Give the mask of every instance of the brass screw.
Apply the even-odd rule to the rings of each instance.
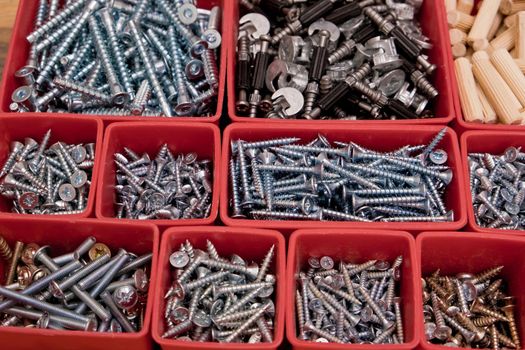
[[[24,244],[22,242],[18,241],[15,244],[15,246],[12,258],[10,263],[8,272],[6,280],[6,284],[10,284],[13,283],[16,272],[17,267],[24,248]]]
[[[9,261],[12,257],[13,253],[6,240],[1,236],[0,237],[0,258],[1,258],[6,261]]]
[[[95,243],[88,253],[89,258],[93,261],[97,260],[99,258],[104,255],[109,255],[111,258],[111,251],[108,246],[102,243]]]

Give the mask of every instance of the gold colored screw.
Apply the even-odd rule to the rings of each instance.
[[[492,349],[494,350],[498,350],[500,349],[499,345],[499,341],[498,332],[495,325],[493,325],[490,327],[491,337],[491,341]]]
[[[499,266],[494,268],[486,270],[479,274],[474,277],[471,282],[475,284],[477,284],[483,282],[492,278],[496,276],[500,273],[504,266]]]
[[[514,305],[508,305],[503,307],[502,306],[502,310],[508,319],[509,326],[512,340],[513,342],[516,346],[518,349],[520,346],[520,341],[518,332],[517,327],[514,316]]]
[[[0,258],[1,258],[6,261],[9,261],[12,257],[13,253],[6,240],[1,236],[0,237]]]
[[[15,244],[14,250],[9,267],[6,280],[6,285],[13,283],[19,261],[22,254],[24,248],[24,244],[22,242],[18,241]]]
[[[491,325],[497,322],[498,320],[498,318],[494,317],[481,317],[472,320],[473,324],[478,327],[486,327]]]
[[[509,320],[503,315],[487,307],[482,305],[481,299],[477,298],[474,302],[471,308],[472,311],[474,312],[483,314],[487,316],[491,316],[503,321],[509,322]]]

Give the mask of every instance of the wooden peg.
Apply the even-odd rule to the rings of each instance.
[[[447,13],[447,20],[450,28],[457,28],[466,32],[470,30],[470,29],[474,23],[475,18],[474,17],[458,11],[451,11]]]
[[[503,22],[504,26],[508,28],[516,24],[517,22],[517,14],[513,14],[513,15],[508,16],[504,18]]]
[[[498,12],[495,17],[490,29],[487,35],[487,40],[492,40],[498,31],[501,26],[501,24],[503,21],[503,16]]]
[[[483,1],[470,31],[467,38],[468,42],[473,44],[473,46],[476,50],[476,46],[481,47],[480,45],[485,45],[490,28],[498,11],[501,0],[491,0],[489,1]]]
[[[501,122],[505,124],[520,124],[523,116],[521,112],[521,104],[505,81],[500,75],[490,61],[488,53],[484,51],[477,51],[472,57],[472,62],[473,66],[472,71],[480,86],[496,112]]]
[[[457,0],[444,0],[445,4],[446,12],[456,10],[457,6]]]
[[[449,34],[451,45],[454,45],[458,43],[462,43],[465,44],[466,42],[467,34],[464,32],[456,28],[451,28],[453,29],[449,29]]]
[[[478,92],[479,99],[480,99],[482,107],[484,119],[484,123],[491,124],[497,123],[498,120],[497,115],[495,111],[486,96],[483,91],[480,87],[479,84],[476,84],[476,88]]]
[[[463,115],[466,122],[475,122],[480,123],[484,122],[484,118],[482,105],[476,89],[476,83],[472,71],[472,66],[468,59],[462,57],[455,60],[455,69],[458,85],[458,89]]]
[[[525,74],[525,60],[517,59],[514,60],[518,67],[520,68],[521,72]]]
[[[517,13],[516,36],[516,40],[517,58],[522,59],[520,60],[525,60],[525,11],[522,11]]]
[[[492,50],[496,50],[502,48],[503,48],[509,51],[513,48],[515,44],[516,30],[516,26],[512,26],[494,38],[490,43]]]
[[[472,11],[474,7],[474,0],[458,0],[456,6],[457,11],[463,12],[463,13],[467,14],[471,14]]]
[[[509,52],[504,49],[498,49],[493,52],[490,58],[492,63],[514,93],[521,105],[525,107],[525,77],[518,66],[514,61],[512,57]]]
[[[515,13],[521,11],[525,10],[525,1],[521,0],[502,0],[499,9],[502,14],[506,15],[510,15]]]
[[[464,57],[465,56],[467,52],[467,48],[465,44],[461,43],[458,43],[452,46],[452,54],[454,58]]]

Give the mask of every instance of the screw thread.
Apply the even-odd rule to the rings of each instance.
[[[13,256],[13,253],[7,242],[4,238],[0,236],[0,257],[5,261],[10,261]]]
[[[125,60],[123,53],[122,48],[118,40],[117,34],[115,30],[113,17],[107,8],[101,12],[101,16],[107,35],[109,49],[111,50],[118,71],[126,92],[131,96],[134,94],[134,91],[129,72],[126,65]],[[144,9],[145,5],[147,5],[147,1],[141,1],[137,10]]]
[[[105,103],[109,103],[111,99],[111,96],[100,92],[94,89],[79,84],[70,80],[66,80],[59,77],[54,77],[53,83],[63,89],[67,89],[72,90],[87,96],[101,101]]]
[[[202,287],[210,283],[223,279],[230,272],[226,271],[221,271],[219,272],[210,274],[203,278],[192,282],[187,283],[183,285],[184,289],[189,290]]]
[[[353,40],[349,39],[349,40],[344,41],[333,53],[329,55],[328,60],[329,64],[334,64],[338,62],[343,58],[349,55],[352,51],[356,44]]]
[[[219,84],[219,73],[216,59],[215,55],[215,51],[212,49],[207,49],[202,52],[201,56],[204,68],[205,75],[209,85],[214,91],[218,90]]]

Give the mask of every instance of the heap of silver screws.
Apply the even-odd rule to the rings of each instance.
[[[428,145],[405,146],[390,152],[382,153],[367,149],[355,143],[334,142],[335,147],[322,134],[307,144],[299,144],[300,139],[295,137],[251,142],[236,140],[231,143],[232,154],[229,166],[231,205],[231,217],[237,219],[245,218],[267,220],[329,220],[371,222],[375,221],[390,222],[440,222],[453,221],[453,211],[448,211],[445,206],[446,188],[453,178],[452,170],[446,165],[448,155],[444,150],[436,148],[447,132],[444,127]]]
[[[295,119],[332,119],[345,120],[368,119],[409,119],[434,117],[432,101],[440,94],[431,81],[437,66],[429,62],[427,54],[433,45],[423,33],[417,18],[423,0],[373,0],[351,1],[329,0],[242,0],[237,46],[236,99],[236,114],[252,118]]]
[[[504,282],[499,275],[504,267],[499,266],[484,271],[476,275],[465,272],[447,276],[441,275],[439,269],[423,280],[423,293],[424,303],[423,310],[426,338],[430,343],[454,347],[496,349],[521,349],[517,325],[514,313],[515,305],[514,297],[508,296],[504,291]]]
[[[221,257],[212,242],[207,239],[205,251],[194,248],[188,240],[170,256],[169,261],[174,270],[172,275],[176,277],[165,296],[165,320],[166,330],[162,337],[185,341],[230,343],[234,342],[255,343],[273,341],[273,323],[275,312],[275,306],[272,298],[276,281],[275,275],[270,273],[275,246],[271,246],[260,264],[246,262],[241,256],[233,255],[229,258]]]
[[[209,116],[215,113],[219,82],[217,51],[221,44],[220,24],[221,10],[217,5],[210,10],[197,8],[194,2],[159,0],[116,1],[84,0],[69,1],[59,8],[59,0],[39,0],[34,29],[27,37],[30,47],[27,63],[15,73],[15,77],[22,85],[13,92],[10,110],[16,112],[64,112],[85,114],[147,116]]]
[[[337,269],[333,259],[328,256],[318,258],[312,257],[308,259],[308,270],[299,273],[296,294],[296,312],[298,331],[298,336],[301,340],[325,343],[384,344],[397,344],[404,343],[404,335],[401,311],[401,298],[396,297],[396,283],[401,277],[402,256],[397,257],[391,266],[388,261],[378,260],[370,260],[362,264],[350,263],[341,260]]]
[[[0,185],[0,192],[3,197],[12,201],[12,211],[16,213],[29,214],[65,215],[82,213],[86,208],[95,158],[95,143],[79,144],[66,144],[62,142],[56,142],[49,146],[52,131],[48,129],[40,143],[29,137],[25,138],[23,142],[17,141],[11,142],[11,151],[8,156],[0,171],[0,176],[3,180]]]
[[[126,146],[123,153],[115,153],[117,203],[116,208],[116,216],[120,218],[150,220],[148,219],[186,219],[205,218],[210,215],[212,195],[211,164],[209,160],[197,160],[197,153],[180,154],[176,158],[170,150],[167,144],[164,144],[153,160],[145,152],[141,157]]]
[[[525,153],[521,152],[520,148],[510,147],[505,150],[504,155],[498,156],[487,153],[471,153],[468,157],[472,201],[477,225],[492,229],[515,230],[525,230]]]
[[[49,252],[53,250],[48,246],[41,247],[34,243],[27,244],[17,241],[11,253],[11,258],[6,260],[6,284],[0,287],[0,326],[31,327],[58,330],[69,330],[95,332],[131,333],[140,331],[143,326],[149,282],[149,278],[146,272],[151,261],[152,254],[137,256],[123,249],[116,250],[114,256],[106,244],[96,242],[96,238],[90,236],[74,250],[54,257]]]

